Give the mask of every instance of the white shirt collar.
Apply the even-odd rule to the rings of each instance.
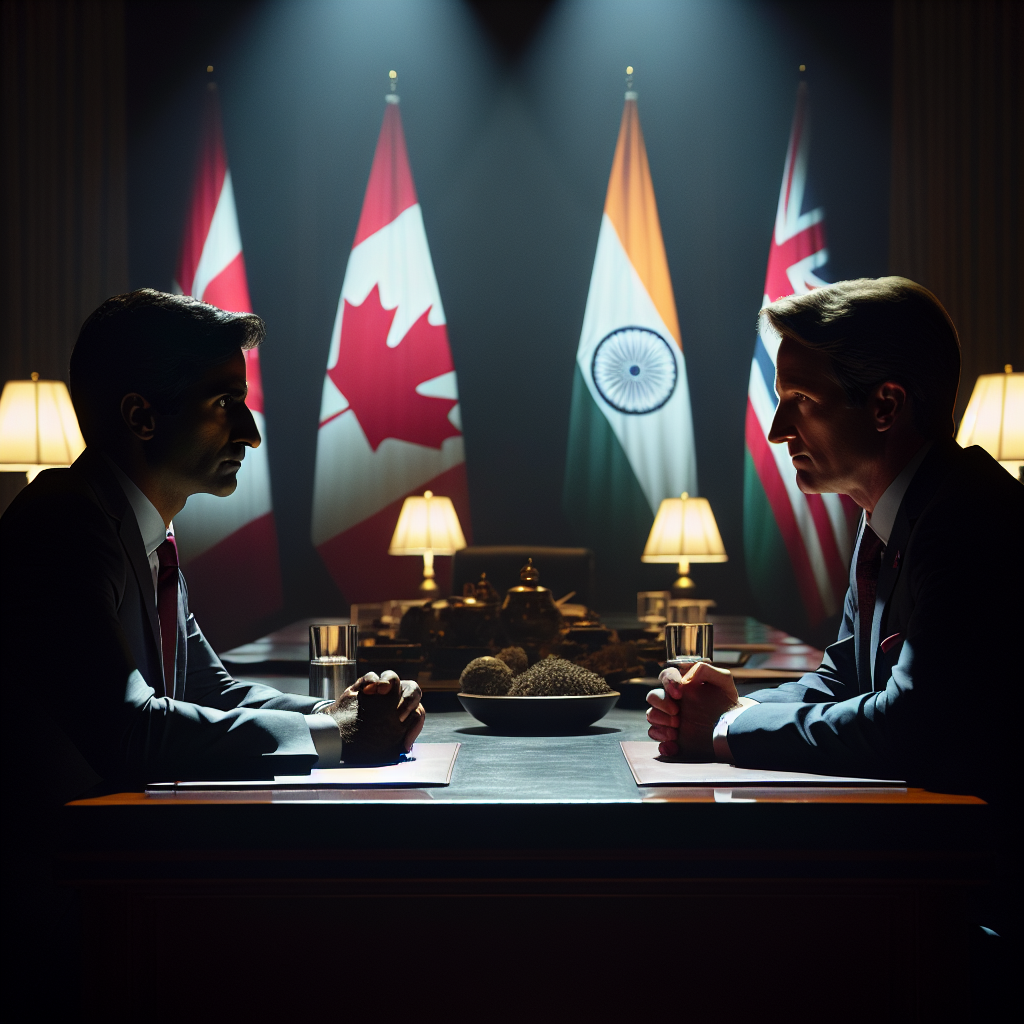
[[[160,514],[152,503],[141,490],[107,455],[103,456],[115,474],[134,512],[142,537],[147,557],[151,555],[168,536],[173,536],[173,526],[166,527]]]
[[[867,523],[875,534],[887,545],[901,504],[913,478],[931,447],[933,442],[927,441],[915,456],[892,482],[875,505],[873,512],[866,516]]]

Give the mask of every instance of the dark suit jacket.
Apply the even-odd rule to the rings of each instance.
[[[728,740],[736,765],[808,772],[902,779],[929,786],[991,793],[1019,770],[1019,737],[1006,721],[1021,680],[1021,638],[1024,633],[1024,488],[980,447],[962,449],[951,440],[935,443],[912,480],[899,509],[882,562],[874,608],[857,609],[854,561],[838,640],[827,649],[820,670],[793,683],[751,694],[761,704],[744,711],[730,726]],[[859,651],[856,624],[860,613],[872,615],[870,650]]]
[[[0,521],[0,655],[8,696],[6,740],[14,743],[20,768],[55,799],[69,799],[100,780],[178,778],[215,773],[244,774],[302,770],[316,762],[316,753],[302,713],[309,713],[317,700],[231,679],[190,613],[183,577],[179,588],[178,649],[173,692],[164,698],[158,622],[152,577],[136,518],[119,482],[101,455],[88,449],[70,469],[44,471],[18,495]]]

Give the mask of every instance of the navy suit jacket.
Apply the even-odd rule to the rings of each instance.
[[[969,790],[993,796],[1020,772],[1020,736],[1012,725],[1021,675],[1021,637],[1024,632],[1024,487],[981,448],[963,449],[949,440],[933,444],[906,492],[884,552],[874,608],[859,610],[853,563],[838,640],[827,648],[820,669],[796,682],[750,694],[760,705],[746,709],[729,727],[728,743],[738,766],[898,779],[935,788]],[[859,650],[857,623],[861,614],[871,615],[870,649]]]
[[[4,668],[7,692],[18,694],[18,701],[8,700],[7,744],[24,779],[53,799],[69,799],[100,781],[171,778],[304,771],[318,759],[305,718],[318,700],[232,679],[207,642],[190,610],[183,576],[179,590],[176,676],[165,697],[152,574],[135,515],[116,477],[100,453],[87,449],[71,468],[43,472],[17,496],[0,521],[0,663]]]

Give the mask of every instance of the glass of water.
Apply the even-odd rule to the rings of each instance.
[[[668,664],[677,668],[683,676],[696,663],[711,663],[713,656],[713,623],[668,623],[665,627],[666,655]]]
[[[310,658],[309,677],[309,695],[324,700],[337,700],[344,691],[356,682],[357,646],[358,628],[356,624],[315,624],[310,626],[309,651]]]

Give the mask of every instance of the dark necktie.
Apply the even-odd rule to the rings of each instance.
[[[861,540],[857,558],[856,575],[858,606],[858,637],[859,658],[862,677],[872,686],[870,651],[872,624],[881,559],[885,544],[866,524]]]
[[[174,679],[177,636],[178,588],[179,565],[177,547],[173,537],[168,537],[157,549],[159,568],[157,584],[157,607],[160,626],[165,691],[165,696],[172,697],[174,692]]]

